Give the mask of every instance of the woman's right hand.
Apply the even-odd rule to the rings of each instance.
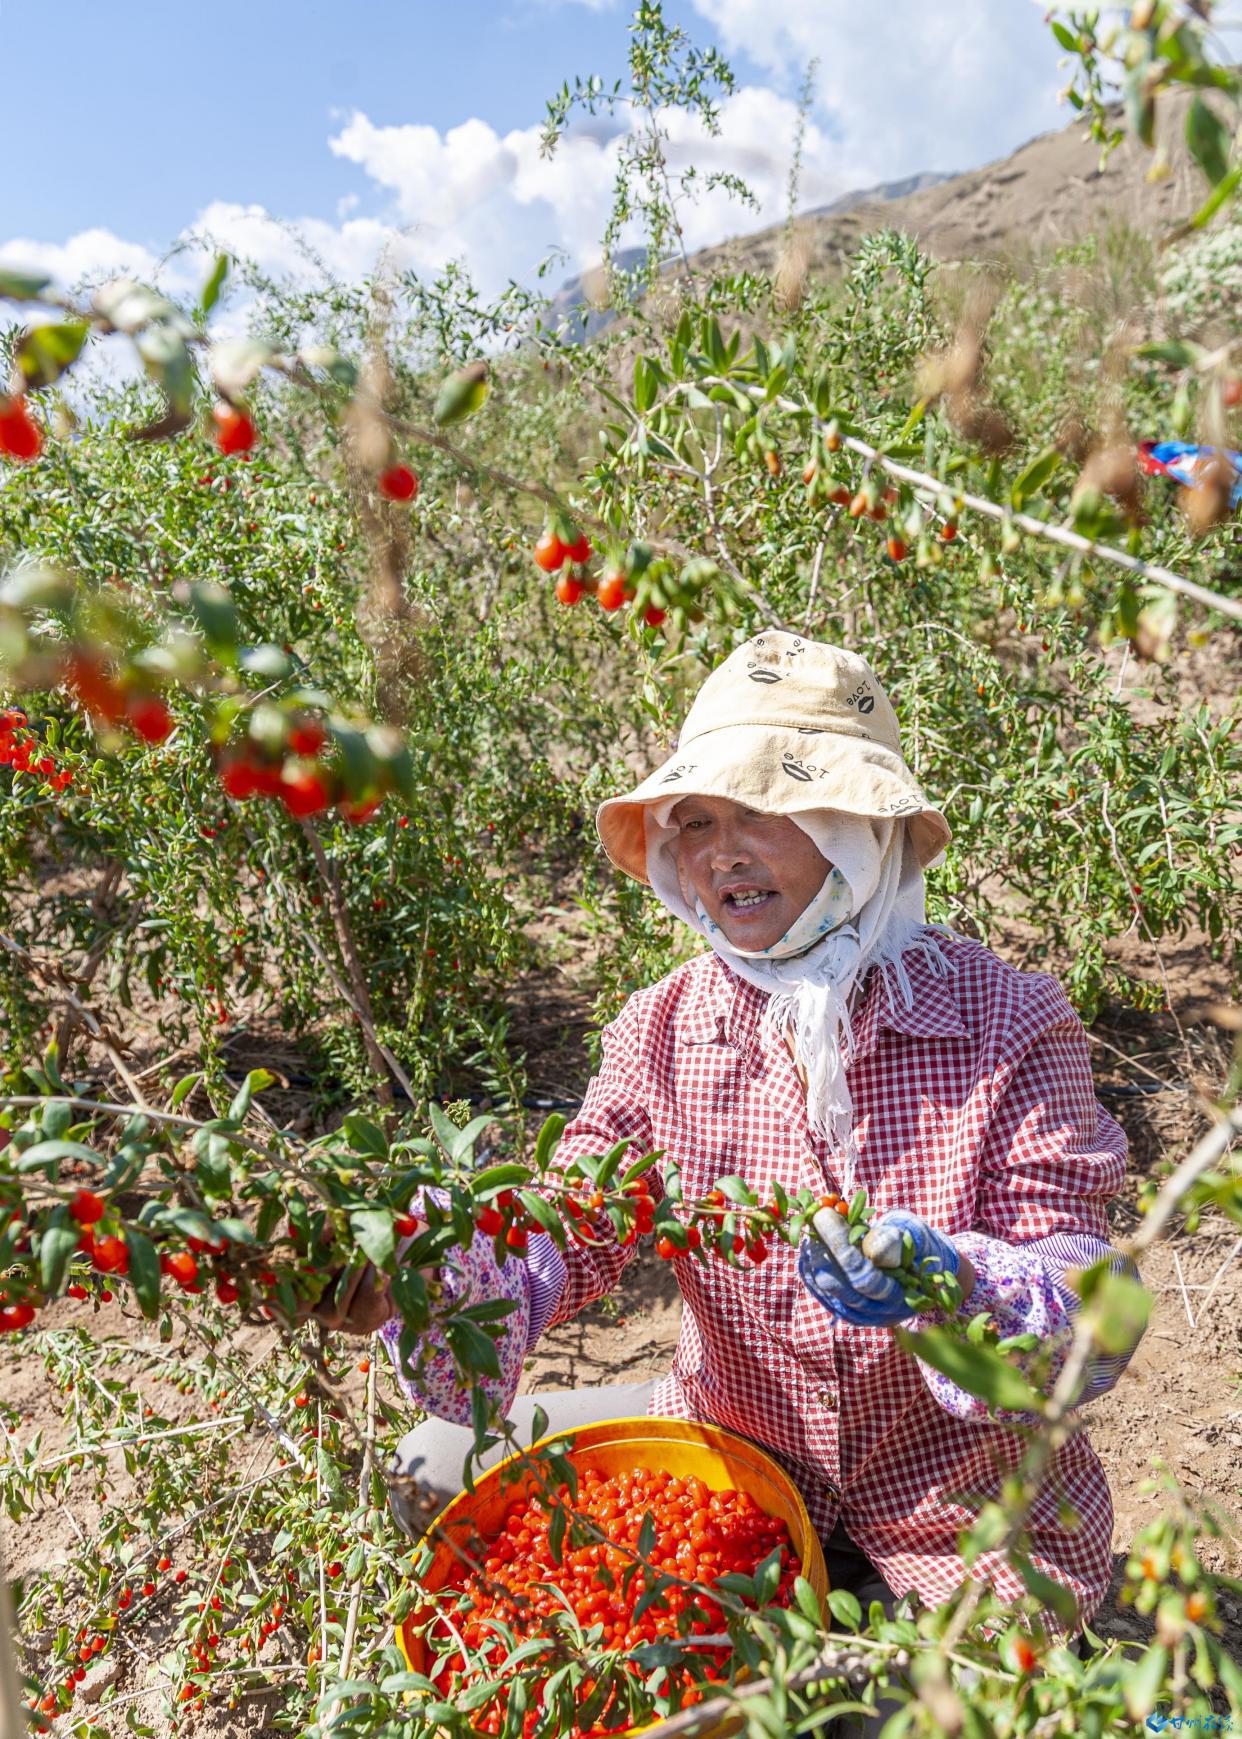
[[[300,1323],[312,1314],[326,1330],[361,1337],[370,1336],[394,1315],[391,1278],[368,1262],[355,1269],[336,1271],[331,1275],[318,1304],[301,1306],[297,1319]],[[348,1276],[344,1289],[340,1291],[342,1274]]]

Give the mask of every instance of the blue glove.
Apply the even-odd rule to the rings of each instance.
[[[799,1275],[810,1293],[841,1320],[856,1326],[889,1326],[914,1316],[900,1281],[883,1271],[900,1263],[903,1233],[908,1231],[914,1244],[913,1266],[932,1256],[944,1271],[957,1275],[962,1257],[951,1241],[917,1215],[897,1208],[882,1215],[858,1245],[850,1244],[848,1221],[833,1209],[820,1209],[811,1220],[817,1236],[805,1235],[799,1249]]]

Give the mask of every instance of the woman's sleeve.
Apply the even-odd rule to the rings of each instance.
[[[1045,1390],[1056,1383],[1072,1342],[1079,1299],[1068,1283],[1069,1271],[1110,1255],[1112,1271],[1141,1279],[1133,1259],[1113,1251],[1108,1241],[1107,1203],[1120,1189],[1126,1170],[1127,1141],[1118,1123],[1096,1102],[1085,1032],[1059,984],[1041,973],[1014,1016],[1010,1044],[994,1076],[991,1115],[981,1143],[974,1226],[952,1240],[976,1269],[975,1288],[958,1315],[966,1319],[986,1309],[999,1337],[1035,1333],[1040,1345],[1030,1353],[1009,1355],[1028,1378],[1036,1357],[1052,1352]],[[1034,1414],[990,1409],[921,1360],[920,1372],[937,1401],[956,1417],[1034,1422]],[[1094,1399],[1113,1386],[1133,1355],[1138,1339],[1121,1355],[1090,1360],[1073,1405]],[[905,1326],[915,1329],[944,1323],[944,1312],[929,1312]]]
[[[493,1239],[476,1233],[469,1248],[460,1251],[437,1272],[445,1305],[456,1308],[509,1299],[516,1307],[503,1321],[496,1349],[502,1378],[480,1377],[478,1381],[487,1397],[505,1416],[516,1394],[527,1350],[532,1308],[532,1288],[525,1261],[511,1253],[501,1265],[496,1263]],[[463,1426],[472,1423],[472,1386],[461,1384],[452,1354],[441,1332],[433,1329],[420,1348],[417,1371],[400,1363],[399,1345],[403,1325],[400,1315],[390,1318],[379,1332],[393,1362],[399,1386],[406,1397],[426,1413]],[[403,1240],[398,1252],[399,1259],[411,1240]]]
[[[621,1247],[606,1214],[589,1222],[597,1243],[589,1247],[571,1239],[563,1257],[546,1233],[531,1233],[525,1259],[513,1253],[497,1265],[493,1239],[476,1233],[471,1246],[438,1272],[446,1303],[457,1308],[502,1299],[512,1300],[516,1308],[505,1320],[497,1348],[502,1380],[479,1379],[486,1396],[506,1415],[516,1394],[524,1362],[546,1328],[567,1320],[613,1287],[637,1246]],[[625,1136],[634,1136],[639,1154],[650,1147],[650,1127],[643,1104],[638,1072],[639,1017],[628,1002],[615,1021],[601,1031],[602,1063],[577,1115],[562,1133],[553,1164],[559,1169],[584,1154],[605,1153]],[[440,1334],[433,1333],[423,1345],[418,1373],[400,1367],[398,1347],[403,1322],[394,1316],[380,1332],[391,1356],[403,1394],[426,1413],[463,1425],[471,1422],[471,1388],[460,1384],[453,1356]]]
[[[605,1154],[623,1138],[632,1138],[630,1154],[634,1159],[651,1150],[652,1133],[642,1082],[642,1014],[635,997],[630,998],[614,1021],[601,1030],[601,1067],[590,1083],[578,1113],[563,1131],[553,1163],[558,1171],[585,1154]],[[612,1290],[636,1252],[637,1244],[621,1245],[606,1213],[582,1222],[596,1241],[587,1244],[571,1236],[565,1256],[565,1282],[546,1326],[557,1326]],[[660,1199],[660,1184],[653,1174],[653,1199]]]

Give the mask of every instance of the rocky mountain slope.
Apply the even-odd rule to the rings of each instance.
[[[792,231],[806,253],[812,276],[839,270],[865,233],[884,227],[896,227],[914,234],[930,253],[941,259],[1004,257],[1057,245],[1118,224],[1165,232],[1193,212],[1206,195],[1207,186],[1185,147],[1183,129],[1189,95],[1174,91],[1161,97],[1156,138],[1168,161],[1163,179],[1149,180],[1157,155],[1128,136],[1101,170],[1099,147],[1089,139],[1085,122],[1077,117],[1066,127],[1036,137],[1009,156],[968,172],[945,177],[927,174],[842,196],[829,206],[797,215]],[[708,272],[775,272],[787,229],[783,223],[726,240],[692,257]],[[611,317],[594,305],[592,291],[603,273],[589,273],[565,283],[553,306],[561,314],[582,306],[589,336]],[[633,249],[624,260],[631,267],[642,255]]]

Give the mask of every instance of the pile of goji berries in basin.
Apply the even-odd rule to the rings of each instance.
[[[725,1614],[709,1594],[676,1584],[637,1611],[652,1580],[644,1567],[624,1578],[635,1559],[645,1518],[650,1514],[656,1535],[648,1562],[666,1575],[708,1586],[728,1572],[750,1575],[777,1548],[780,1552],[780,1579],[773,1603],[788,1604],[801,1567],[785,1523],[767,1514],[748,1493],[736,1490],[711,1491],[698,1477],[676,1478],[666,1470],[638,1468],[609,1476],[589,1467],[580,1472],[575,1512],[593,1522],[606,1540],[576,1547],[566,1536],[559,1565],[548,1541],[552,1515],[533,1494],[512,1502],[500,1536],[487,1545],[481,1572],[456,1571],[446,1588],[464,1594],[463,1613],[454,1620],[473,1662],[457,1651],[442,1662],[433,1682],[447,1702],[486,1673],[499,1673],[510,1651],[494,1627],[503,1623],[517,1639],[567,1633],[545,1622],[572,1609],[588,1646],[625,1652],[655,1642],[724,1634]],[[625,1698],[612,1694],[591,1726],[569,1728],[567,1739],[618,1732],[630,1723]],[[705,1693],[688,1668],[673,1668],[667,1688],[681,1707],[701,1701]],[[508,1692],[504,1688],[474,1714],[477,1731],[497,1735],[504,1721]],[[695,1651],[702,1662],[701,1679],[725,1679],[732,1649],[726,1644]],[[545,1674],[531,1681],[523,1733],[534,1732]],[[643,1681],[649,1672],[629,1657],[617,1661],[617,1668]],[[563,1647],[552,1647],[545,1660],[549,1674],[567,1658]],[[596,1682],[587,1677],[580,1690],[583,1701],[591,1696]],[[679,1615],[690,1612],[689,1621],[679,1628]],[[434,1631],[428,1640],[443,1648]]]

